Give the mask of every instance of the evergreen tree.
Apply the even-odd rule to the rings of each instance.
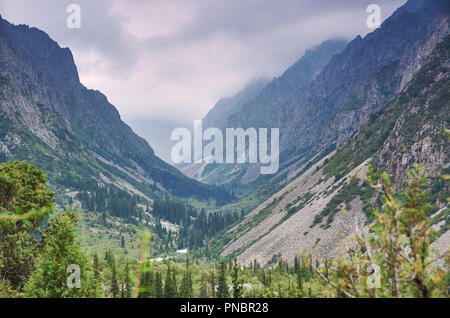
[[[39,297],[62,298],[99,297],[99,290],[93,283],[93,272],[87,257],[82,251],[76,239],[75,230],[77,223],[77,219],[75,213],[67,212],[58,215],[52,218],[43,239],[45,243],[42,253],[42,260],[37,266],[31,275],[29,280],[25,288],[25,295],[28,297]],[[67,269],[75,264],[79,269],[73,268],[78,272],[79,276],[75,273],[70,287],[69,285]]]
[[[111,282],[111,294],[113,298],[117,298],[119,295],[119,287],[117,279],[117,274],[116,263],[114,259],[113,260],[111,270],[112,271]]]
[[[233,294],[233,297],[236,298],[240,298],[242,295],[243,285],[242,281],[239,276],[240,269],[237,263],[237,259],[235,257],[234,261],[234,265],[232,271]]]
[[[167,267],[167,271],[166,276],[164,287],[164,297],[167,298],[173,298],[177,297],[177,296],[176,275],[175,270],[171,267],[169,262]]]
[[[0,278],[6,280],[11,289],[21,289],[31,273],[38,258],[38,242],[34,233],[41,231],[39,227],[44,218],[52,211],[53,193],[46,188],[46,178],[42,171],[24,162],[15,161],[0,164]],[[23,218],[14,219],[18,216],[22,216]]]
[[[132,296],[132,290],[133,288],[130,277],[129,264],[127,260],[125,268],[125,283],[124,281],[125,289],[125,297],[127,298],[131,298]]]
[[[94,256],[93,261],[94,271],[94,275],[95,279],[99,279],[100,275],[100,272],[99,261],[97,253],[95,253]]]
[[[174,268],[172,268],[172,281],[174,294],[174,298],[178,296],[178,289],[176,277],[176,269]]]
[[[154,283],[154,296],[157,298],[162,298],[163,296],[163,286],[162,277],[161,273],[157,272],[155,276]]]
[[[108,266],[112,268],[115,264],[115,260],[113,252],[109,249],[107,249],[107,251],[105,253],[105,259],[107,262]]]
[[[297,288],[299,292],[300,295],[304,294],[303,293],[303,279],[304,281],[303,275],[303,271],[298,257],[296,254],[294,261],[294,273],[296,277]]]
[[[213,269],[211,272],[210,280],[211,288],[211,294],[212,298],[216,298],[216,290],[215,273]]]
[[[186,264],[186,268],[183,274],[183,280],[182,278],[180,293],[181,297],[187,298],[191,298],[193,295],[193,286],[191,269],[189,263],[189,259],[187,259]]]
[[[101,290],[100,272],[100,268],[99,261],[97,253],[94,254],[93,263],[93,283],[95,286],[95,288]]]
[[[140,287],[138,297],[141,298],[148,298],[152,296],[153,294],[154,283],[153,274],[149,267],[149,264],[147,264],[146,269],[143,273],[141,277]]]
[[[219,266],[218,273],[218,286],[217,297],[220,298],[228,298],[229,296],[229,290],[227,282],[227,266],[225,262],[221,261]]]
[[[303,293],[303,279],[302,272],[299,268],[296,273],[296,277],[297,287],[301,296]]]

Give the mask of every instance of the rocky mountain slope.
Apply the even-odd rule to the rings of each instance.
[[[368,119],[369,115],[380,108],[406,85],[436,45],[449,33],[449,2],[441,0],[412,0],[400,8],[375,31],[367,35],[364,39],[358,36],[345,49],[342,53],[335,56],[313,82],[298,91],[295,95],[280,103],[256,103],[243,108],[243,112],[230,116],[231,127],[281,127],[280,151],[285,153],[294,149],[297,157],[306,157],[311,153],[334,144],[339,145]]]
[[[263,82],[259,81],[249,86],[232,98],[219,101],[204,118],[204,127],[216,127],[222,130],[227,127],[247,127],[252,125],[246,123],[241,126],[230,125],[228,118],[245,112],[252,107],[258,116],[263,116],[263,111],[259,108],[265,105],[272,105],[274,109],[265,109],[276,114],[278,105],[282,104],[298,91],[316,78],[334,55],[341,52],[348,43],[344,40],[337,39],[326,41],[315,47],[307,50],[303,56],[280,76],[269,82]],[[244,185],[254,182],[258,177],[259,165],[252,165],[218,164],[193,164],[181,169],[186,175],[211,184],[224,184],[231,185],[233,189],[242,189]],[[256,128],[270,126],[260,126],[260,122],[254,122]],[[272,116],[269,112],[266,116]]]
[[[448,185],[438,175],[449,174],[450,145],[448,137],[444,130],[450,127],[450,35],[444,39],[422,63],[422,67],[394,98],[383,108],[369,116],[369,120],[339,148],[313,164],[299,167],[299,174],[293,173],[290,182],[249,214],[241,223],[229,230],[228,235],[235,238],[228,243],[223,252],[222,256],[235,255],[241,263],[248,264],[254,260],[264,265],[281,257],[291,262],[303,249],[319,257],[328,257],[334,255],[340,249],[343,239],[354,233],[356,226],[364,228],[368,219],[370,206],[376,205],[376,195],[365,181],[367,177],[367,165],[372,162],[376,170],[390,172],[397,186],[401,187],[405,177],[405,173],[417,163],[423,163],[430,177],[431,185],[429,190],[433,196],[436,206],[435,212],[430,217],[436,230],[440,231],[440,238],[433,244],[444,251],[448,249],[450,238],[448,230],[450,222],[448,204],[446,200],[450,195]]]
[[[228,194],[217,189],[187,178],[176,169],[159,159],[144,139],[140,138],[122,121],[118,112],[100,92],[86,88],[80,83],[72,55],[68,48],[61,48],[42,31],[23,25],[15,26],[0,18],[0,160],[25,159],[43,169],[48,175],[53,188],[84,189],[89,182],[98,182],[114,185],[149,200],[164,195],[172,195],[182,197],[195,197],[201,200],[214,199],[223,203],[231,198]]]
[[[241,111],[243,106],[245,103],[259,95],[261,92],[270,81],[264,78],[260,78],[249,83],[239,92],[232,97],[224,98],[220,99],[214,106],[207,114],[203,119],[203,125],[204,129],[211,127],[214,127],[222,129],[224,128],[225,120],[228,116],[234,113]]]
[[[240,111],[245,103],[259,95],[264,88],[270,81],[267,79],[261,78],[248,83],[244,88],[232,97],[225,98],[221,98],[207,114],[202,120],[203,131],[204,130],[211,127],[218,128],[225,132],[226,118],[231,114]],[[213,165],[209,165],[204,162],[202,163],[183,163],[175,165],[187,176],[193,178],[199,181],[213,183],[210,178],[205,178],[204,173],[207,166],[209,170]]]
[[[349,43],[341,53],[335,55],[311,81],[297,87],[290,93],[275,94],[267,88],[257,97],[245,104],[240,112],[235,113],[227,118],[226,127],[280,127],[280,172],[271,179],[282,178],[313,158],[318,160],[333,151],[369,119],[370,115],[385,105],[390,99],[401,91],[423,64],[434,48],[449,32],[450,3],[444,0],[410,0],[400,8],[377,29],[363,38],[359,36]],[[204,170],[202,177],[206,182],[226,184],[233,188],[240,187],[245,191],[253,191],[257,186],[272,181],[259,173],[259,167],[252,165],[233,165],[227,168],[222,165]]]

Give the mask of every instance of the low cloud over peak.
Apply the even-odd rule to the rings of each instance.
[[[220,97],[234,94],[253,78],[278,76],[301,56],[307,48],[333,37],[353,38],[359,34],[363,35],[371,31],[366,25],[367,13],[366,8],[372,1],[344,0],[340,1],[306,0],[277,1],[273,0],[97,0],[62,0],[1,0],[0,12],[4,18],[15,24],[26,24],[40,28],[46,32],[62,46],[67,46],[72,50],[83,83],[88,87],[102,91],[119,110],[126,121],[140,118],[192,120],[202,118]],[[66,9],[71,2],[81,6],[81,29],[69,29],[66,25],[67,14]],[[387,17],[406,0],[383,0],[376,3],[380,5],[383,20]]]

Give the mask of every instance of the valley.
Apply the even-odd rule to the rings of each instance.
[[[194,129],[177,128],[172,131],[172,165],[159,158],[146,140],[136,134],[102,92],[82,85],[71,49],[62,47],[42,30],[25,25],[15,25],[0,16],[0,297],[212,298],[245,297],[448,297],[449,226],[450,124],[450,5],[446,0],[408,0],[373,31],[349,41],[336,36],[311,47],[277,77],[252,79],[233,95],[219,99],[202,120],[194,121]],[[83,273],[83,288],[65,289],[67,268],[74,263]],[[376,269],[381,275],[381,287],[369,287]]]

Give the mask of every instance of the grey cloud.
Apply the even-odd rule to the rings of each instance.
[[[381,6],[383,20],[407,0],[192,0],[0,0],[0,13],[12,23],[25,23],[43,29],[61,45],[70,47],[75,54],[84,57],[77,62],[81,77],[88,78],[90,88],[99,89],[118,107],[124,118],[162,118],[197,119],[202,117],[217,99],[225,95],[232,95],[250,80],[262,76],[275,77],[302,55],[305,49],[333,37],[344,37],[349,40],[358,35],[370,32],[366,25],[366,6],[374,2]],[[80,4],[82,11],[82,27],[79,31],[66,28],[66,6],[71,3]],[[90,51],[95,51],[102,65],[88,59]],[[152,30],[155,17],[159,19],[156,29]],[[185,20],[180,23],[178,12]]]
[[[82,51],[93,50],[99,54],[105,61],[110,63],[110,72],[115,73],[131,72],[138,59],[139,43],[132,35],[125,32],[123,24],[127,17],[119,15],[112,10],[113,1],[104,0],[57,0],[3,0],[0,4],[0,11],[15,24],[26,24],[40,28],[45,31],[62,46],[68,46],[74,51],[78,50]],[[68,5],[74,3],[81,7],[81,29],[69,29],[66,25],[66,20],[69,15],[66,11]]]
[[[232,34],[242,37],[258,34],[262,34],[272,30],[308,19],[323,17],[328,17],[329,23],[328,27],[333,28],[333,16],[338,12],[343,12],[347,11],[360,12],[360,21],[347,21],[353,25],[357,24],[364,25],[367,18],[366,7],[375,1],[371,0],[343,0],[337,1],[315,0],[284,0],[280,1],[272,0],[191,0],[194,11],[192,22],[175,35],[167,37],[162,36],[148,39],[148,44],[156,48],[194,41],[206,40],[219,34]],[[403,4],[407,0],[380,0],[374,2],[381,6],[383,18],[391,14],[393,9]],[[172,0],[178,2],[184,0]],[[315,33],[312,28],[310,32]]]

